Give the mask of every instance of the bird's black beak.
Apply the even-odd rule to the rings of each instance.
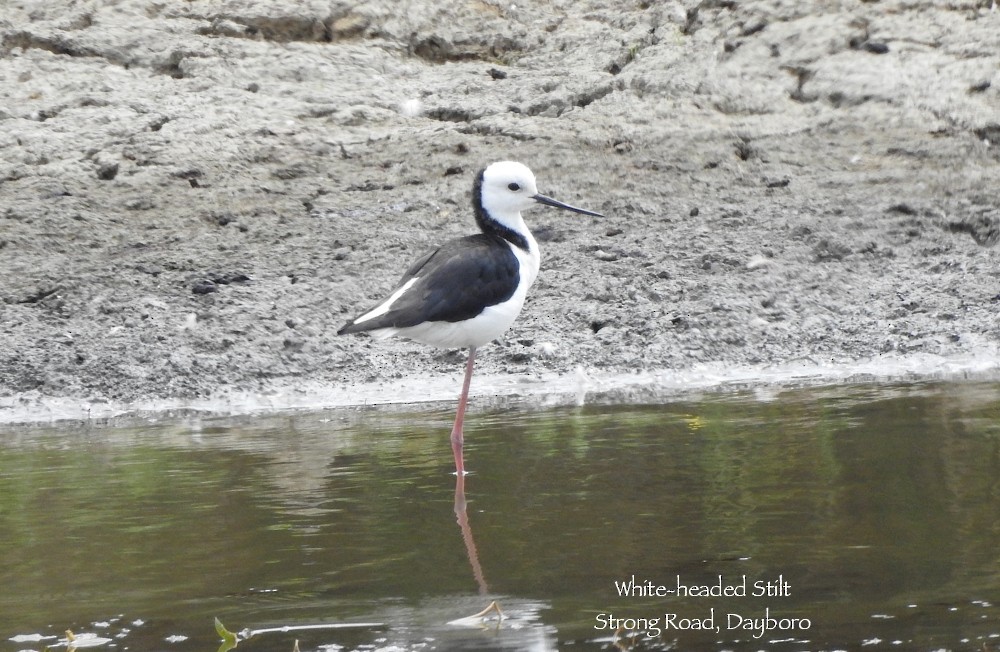
[[[531,198],[542,204],[596,217],[606,217],[599,213],[571,206],[541,194],[535,194]]]

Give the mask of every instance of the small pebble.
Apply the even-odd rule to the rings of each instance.
[[[192,287],[192,292],[195,294],[202,295],[216,292],[218,289],[217,285],[207,280],[203,280],[195,283]]]

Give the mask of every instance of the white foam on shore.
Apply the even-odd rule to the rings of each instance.
[[[694,392],[870,383],[945,381],[1000,381],[1000,351],[995,348],[974,354],[947,356],[924,354],[888,355],[864,361],[830,362],[802,359],[774,366],[734,367],[717,364],[699,364],[683,370],[642,371],[628,374],[605,374],[581,368],[570,374],[508,375],[476,375],[470,395],[474,397],[499,397],[518,400],[537,406],[581,405],[589,402],[648,403],[670,400]],[[223,416],[263,414],[286,411],[309,411],[379,405],[414,405],[456,400],[461,374],[453,376],[412,377],[396,381],[339,385],[312,383],[278,386],[266,392],[228,391],[207,399],[151,399],[132,402],[90,401],[77,398],[57,398],[28,393],[0,399],[0,424],[41,424],[65,421],[101,421],[124,416],[152,417],[180,412],[195,412]],[[769,392],[760,392],[759,397],[769,397]]]

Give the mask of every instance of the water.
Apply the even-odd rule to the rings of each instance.
[[[572,649],[830,650],[834,649],[993,650],[1000,643],[1000,384],[981,383],[852,386],[752,394],[718,394],[649,406],[594,406],[548,410],[473,406],[467,425],[465,509],[456,489],[449,444],[450,408],[412,413],[391,409],[234,419],[179,418],[125,427],[7,428],[0,440],[0,652],[61,648],[70,629],[78,647],[142,650],[216,650],[215,617],[233,632],[288,627],[289,631],[265,631],[239,643],[239,650],[299,650]],[[507,617],[460,622],[496,600]],[[621,597],[620,585],[634,577],[640,587]],[[718,626],[717,632],[675,628],[696,625]]]

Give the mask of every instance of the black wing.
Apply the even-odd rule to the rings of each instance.
[[[504,302],[515,293],[520,279],[518,260],[505,240],[494,235],[478,234],[450,241],[419,259],[409,268],[396,286],[397,290],[415,277],[419,279],[396,300],[385,314],[358,324],[351,322],[343,327],[338,334],[366,331],[390,327],[403,328],[429,321],[459,322],[477,316],[484,308]]]

